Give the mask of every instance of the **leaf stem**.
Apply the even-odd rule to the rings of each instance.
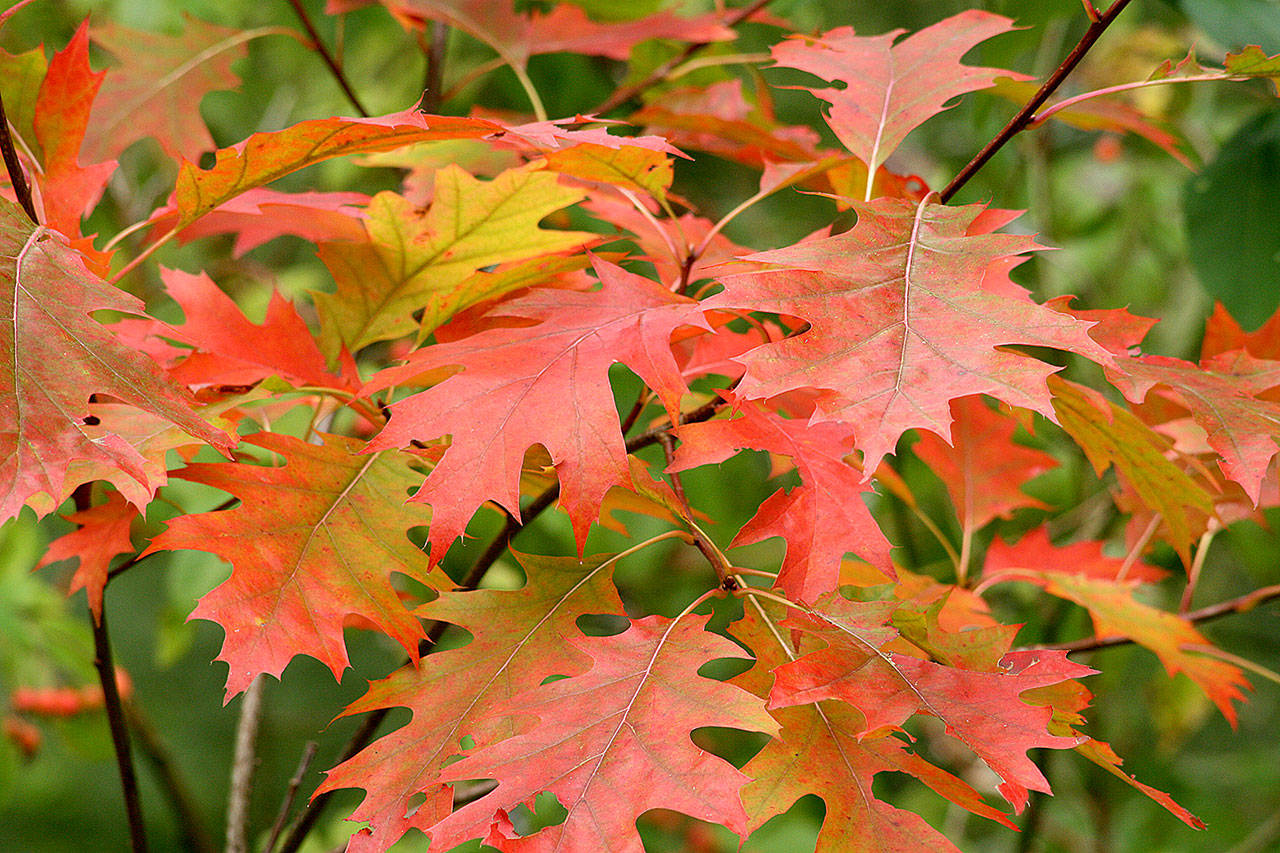
[[[696,52],[709,45],[711,42],[693,42],[688,44],[675,56],[662,63],[643,79],[629,86],[618,89],[607,99],[589,112],[593,115],[601,115],[610,112],[664,79],[668,79],[672,71],[683,64]],[[754,0],[754,2],[726,14],[722,22],[724,26],[731,28],[765,7],[771,0]]]
[[[3,99],[0,97],[0,150],[17,200],[32,222],[38,225],[39,221],[35,210],[30,189],[18,158],[3,105]]]
[[[1162,85],[1182,83],[1223,81],[1236,82],[1246,81],[1254,78],[1238,75],[1228,75],[1225,70],[1220,72],[1131,82],[1103,88],[1083,93],[1060,101],[1033,116],[1027,128],[1037,127],[1054,114],[1084,101],[1121,92]]]
[[[1280,584],[1257,589],[1241,596],[1181,614],[1183,618],[1194,624],[1208,622],[1230,614],[1245,613],[1266,602],[1280,598]],[[1069,642],[1026,646],[1021,648],[1032,650],[1038,649],[1063,650],[1068,652],[1087,651],[1130,644],[1134,642],[1133,638],[1120,636],[1099,638],[1096,635]]]
[[[1128,4],[1131,0],[1115,0],[1109,8],[1092,20],[1078,43],[1057,68],[1052,72],[1038,91],[1009,121],[999,133],[976,155],[962,169],[940,193],[941,203],[946,203],[1012,138],[1031,124],[1037,111],[1062,84],[1104,32]]]
[[[313,46],[319,54],[349,101],[362,117],[370,117],[370,113],[362,104],[352,87],[341,66],[334,55],[330,52],[321,38],[305,8],[299,0],[288,0],[308,34]]]
[[[663,434],[659,440],[662,446],[673,491],[683,511],[685,523],[691,532],[692,543],[703,555],[711,565],[716,574],[719,584],[723,587],[727,579],[733,576],[735,571],[728,559],[694,521],[694,514],[684,489],[679,473],[671,470],[674,463],[674,447],[672,435],[668,432]]]

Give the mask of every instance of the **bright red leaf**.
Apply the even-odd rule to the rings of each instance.
[[[803,420],[787,420],[756,404],[740,405],[737,418],[685,425],[676,431],[681,441],[671,470],[677,471],[725,460],[740,448],[757,449],[792,457],[803,483],[789,492],[780,489],[767,499],[734,540],[733,546],[749,544],[774,536],[784,537],[788,549],[776,585],[795,601],[811,601],[837,588],[842,557],[852,551],[878,568],[888,578],[894,577],[889,557],[890,545],[867,508],[863,496],[871,493],[860,472],[843,460],[852,450],[852,437],[838,424],[809,425]]]
[[[723,276],[727,291],[704,302],[706,306],[771,311],[807,320],[811,327],[790,339],[760,347],[739,359],[748,367],[737,393],[750,398],[764,398],[797,388],[812,387],[827,392],[818,398],[814,421],[838,421],[851,427],[870,471],[908,428],[926,428],[940,435],[950,435],[950,399],[983,392],[1013,404],[1051,415],[1046,380],[1057,368],[1003,348],[1007,345],[1043,346],[1077,352],[1106,363],[1111,356],[1087,335],[1088,324],[1034,303],[1023,289],[1009,281],[1008,270],[1037,245],[1027,237],[986,232],[1008,216],[976,206],[958,208],[881,198],[868,204],[854,203],[860,219],[849,232],[746,257],[763,267],[757,271]]]
[[[372,450],[398,447],[451,435],[453,442],[413,499],[431,504],[434,513],[430,536],[432,560],[439,560],[482,503],[491,499],[519,518],[519,474],[527,448],[540,443],[551,453],[561,485],[561,505],[567,510],[581,545],[609,487],[630,485],[626,453],[608,375],[609,366],[619,361],[634,370],[659,396],[674,420],[686,388],[670,349],[670,334],[681,325],[703,325],[698,303],[667,291],[659,284],[597,259],[593,264],[603,287],[593,292],[541,288],[498,306],[492,315],[541,321],[535,326],[489,329],[474,336],[417,351],[403,367],[386,370],[369,384],[368,391],[403,383],[424,372],[458,364],[464,371],[391,407],[392,419],[371,445]]]
[[[51,542],[45,555],[35,567],[40,568],[59,561],[78,559],[79,565],[70,582],[68,594],[85,588],[90,609],[96,621],[101,621],[103,591],[107,581],[111,559],[117,555],[135,552],[130,535],[131,524],[139,516],[137,508],[129,503],[121,493],[112,491],[105,502],[65,516],[66,520],[76,524],[78,528]]]

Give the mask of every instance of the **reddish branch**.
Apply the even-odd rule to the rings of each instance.
[[[710,42],[694,42],[686,45],[682,51],[657,67],[647,76],[638,82],[617,90],[608,98],[589,113],[597,115],[603,115],[615,109],[662,80],[673,70],[688,59],[691,55],[710,44]],[[766,6],[770,0],[755,0],[749,4],[726,15],[722,23],[727,27],[732,28]]]
[[[1203,623],[1231,614],[1247,612],[1268,601],[1280,598],[1280,584],[1258,589],[1244,595],[1182,614],[1190,623]],[[1135,641],[1128,637],[1117,636],[1104,638],[1093,636],[1074,641],[1033,646],[1027,648],[1061,650],[1070,652],[1087,651],[1130,644]]]
[[[313,45],[350,102],[363,118],[371,115],[361,103],[335,56],[330,52],[321,38],[305,8],[299,0],[288,0],[306,30]]]
[[[1075,47],[1021,110],[1013,116],[1001,131],[970,161],[940,193],[940,201],[945,204],[1011,139],[1034,121],[1036,112],[1060,86],[1093,46],[1097,40],[1128,4],[1131,0],[1116,0],[1105,12],[1091,17],[1091,23]]]

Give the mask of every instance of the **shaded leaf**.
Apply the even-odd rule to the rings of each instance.
[[[144,470],[144,458],[118,435],[92,435],[85,429],[91,395],[102,394],[166,419],[190,435],[221,448],[230,447],[232,439],[196,415],[184,391],[167,378],[153,361],[116,341],[108,329],[89,316],[102,308],[138,315],[143,309],[139,300],[107,284],[86,269],[79,255],[59,242],[52,233],[34,227],[16,204],[0,199],[0,285],[4,302],[0,348],[5,366],[0,377],[0,519],[14,516],[26,501],[43,493],[47,512],[77,484],[66,479],[69,466],[81,459],[124,471],[151,494],[159,483]]]
[[[138,510],[126,500],[120,492],[112,491],[105,502],[65,516],[66,520],[78,525],[76,529],[51,542],[44,556],[35,567],[39,568],[64,560],[79,559],[79,565],[70,582],[68,595],[85,588],[90,609],[97,623],[101,621],[103,591],[107,581],[110,561],[116,555],[134,552],[130,534],[131,523],[138,517]]]

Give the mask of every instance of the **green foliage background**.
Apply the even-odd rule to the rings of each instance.
[[[1017,224],[1063,251],[1042,254],[1019,273],[1038,299],[1073,292],[1085,308],[1121,307],[1161,318],[1150,351],[1193,358],[1214,296],[1252,328],[1280,303],[1280,257],[1273,203],[1280,193],[1279,113],[1274,93],[1260,84],[1159,88],[1146,105],[1186,134],[1192,159],[1206,166],[1198,176],[1142,140],[1125,139],[1119,158],[1101,157],[1096,136],[1051,124],[1017,139],[956,199],[1030,210]],[[1234,733],[1185,679],[1170,680],[1149,653],[1129,646],[1097,653],[1091,733],[1113,744],[1137,778],[1167,792],[1210,825],[1195,834],[1162,809],[1069,752],[1043,755],[1055,797],[1035,796],[1020,836],[947,808],[915,781],[881,775],[877,784],[971,851],[1264,851],[1280,843],[1280,688],[1262,678]],[[187,552],[152,557],[113,583],[106,601],[118,658],[133,676],[138,704],[175,759],[216,837],[222,821],[238,700],[222,706],[223,667],[210,664],[222,637],[217,626],[183,621],[199,596],[227,573],[210,555]],[[38,852],[123,849],[128,840],[104,720],[84,717],[44,725],[44,746],[34,761],[24,763],[7,743],[0,751],[0,849]],[[66,565],[29,574],[47,542],[67,525],[23,517],[0,530],[0,689],[39,681],[51,668],[88,682],[92,650],[82,595],[65,602],[55,586],[69,574]],[[399,660],[396,649],[365,633],[348,632],[354,669],[337,689],[320,663],[301,657],[267,689],[252,825],[269,827],[306,741],[321,744],[302,791],[312,790],[356,724],[331,718]],[[1135,1],[1067,86],[1073,92],[1145,77],[1161,59],[1178,59],[1193,42],[1206,59],[1249,42],[1280,52],[1280,9],[1270,0]],[[317,57],[289,38],[254,39],[239,91],[211,94],[200,107],[221,146],[304,119],[351,112]],[[6,51],[62,47],[85,14],[139,28],[175,31],[186,13],[231,27],[297,26],[288,3],[257,0],[44,2],[16,15],[0,36]],[[305,242],[279,239],[232,263],[227,238],[165,248],[158,261],[187,270],[205,269],[255,315],[261,313],[273,279],[288,296],[326,286],[327,275]],[[416,44],[378,7],[351,14],[342,33],[347,69],[372,112],[391,112],[416,102],[425,72]],[[1028,27],[980,47],[971,61],[1044,75],[1074,43],[1084,25],[1079,0],[993,0],[982,5]],[[999,128],[1015,106],[980,93],[916,132],[891,164],[940,186]],[[971,5],[957,0],[885,0],[878,2],[778,0],[769,8],[809,31],[851,24],[861,33],[925,26]],[[1280,582],[1280,542],[1274,532],[1243,522],[1215,540],[1197,605]],[[146,216],[173,184],[149,141],[125,153],[122,173],[87,229],[109,235]],[[553,117],[588,109],[612,92],[618,68],[591,58],[559,55],[534,58],[530,72]],[[685,483],[695,506],[717,521],[712,534],[724,545],[774,485],[723,492],[713,482],[763,482],[765,461],[748,455],[731,462],[716,479],[691,472]],[[728,235],[757,249],[793,241],[830,220],[834,209],[824,200],[782,193],[733,222]],[[677,189],[709,216],[721,215],[754,190],[755,175],[743,168],[702,155],[678,166]],[[676,613],[705,569],[697,564],[663,564],[651,555],[619,574],[625,593],[651,611]],[[1025,590],[1000,603],[1004,619],[1030,618],[1020,642],[1064,641],[1089,633],[1087,618]],[[1213,641],[1254,661],[1280,661],[1274,604],[1261,611],[1205,626]],[[1084,507],[1071,522],[1087,524],[1088,497],[1102,486],[1048,426],[1041,439],[1068,462],[1038,483],[1042,500],[1059,507]],[[285,178],[283,188],[378,190],[396,185],[398,173],[338,161]],[[811,850],[822,804],[809,798],[755,836],[745,850]],[[881,509],[908,564],[919,571],[947,572],[945,557],[930,534],[889,501]],[[522,111],[528,105],[512,74],[500,69],[466,86],[444,111],[463,114],[474,104]],[[702,836],[713,849],[733,850],[733,840],[681,817],[650,820],[645,837],[654,850],[679,850]],[[182,843],[146,757],[142,758],[145,805],[155,850],[180,849]],[[905,451],[899,461],[935,520],[951,517],[945,493]],[[520,538],[518,547],[535,553],[572,545],[566,523],[550,517]],[[804,93],[777,89],[780,118],[821,128],[817,101]],[[488,48],[454,32],[449,61],[460,67],[489,58]],[[347,836],[337,807],[312,838],[311,849],[329,849]],[[576,0],[595,15],[639,14],[661,4]],[[152,281],[139,292],[159,317],[178,318]],[[765,50],[774,30],[746,27],[740,50]],[[189,509],[220,500],[181,485],[173,490]],[[153,532],[174,509],[157,502],[147,520]],[[316,1],[308,4],[331,43],[337,35]],[[800,81],[794,73],[764,70],[773,85]],[[636,60],[656,64],[667,55],[645,46]],[[602,551],[619,545],[610,533],[591,542]]]

